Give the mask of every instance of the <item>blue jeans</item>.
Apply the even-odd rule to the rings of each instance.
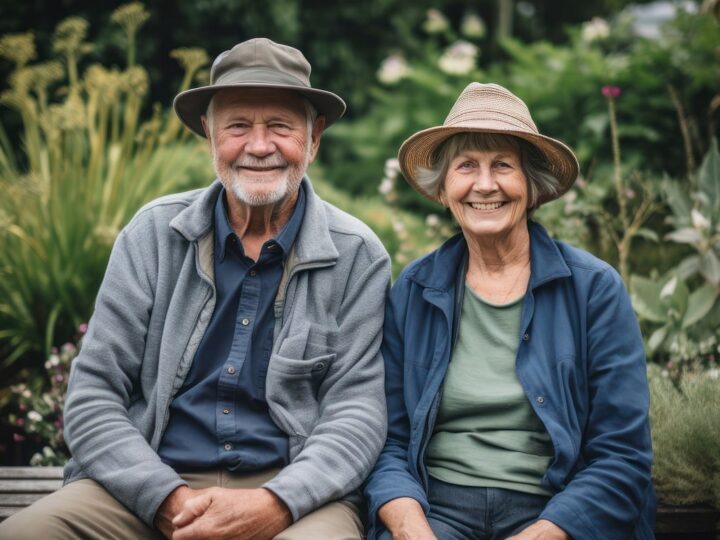
[[[433,531],[439,540],[502,540],[520,531],[535,521],[549,500],[547,496],[530,494],[498,488],[469,487],[451,484],[429,477],[428,499],[430,504],[430,511],[427,517]],[[386,530],[380,537],[381,540],[390,540],[393,536]]]

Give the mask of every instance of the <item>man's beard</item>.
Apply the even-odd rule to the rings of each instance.
[[[213,146],[213,162],[216,174],[226,189],[232,193],[239,201],[253,207],[274,204],[281,201],[298,190],[300,184],[310,160],[310,147],[308,150],[302,163],[291,164],[278,152],[260,159],[246,154],[241,155],[231,164],[220,160]],[[248,189],[249,185],[264,183],[258,179],[250,180],[242,175],[242,167],[264,168],[283,167],[274,171],[274,175],[282,175],[284,180],[278,182],[277,176],[267,181],[275,184],[272,190],[258,192]]]

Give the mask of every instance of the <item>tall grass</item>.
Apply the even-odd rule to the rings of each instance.
[[[124,224],[146,202],[162,194],[206,183],[213,173],[205,150],[183,130],[175,117],[156,105],[151,119],[141,123],[141,112],[149,84],[148,73],[134,62],[136,32],[149,15],[140,3],[133,3],[118,8],[111,17],[127,34],[128,67],[123,70],[92,64],[81,74],[82,58],[93,48],[87,39],[87,22],[74,16],[61,22],[54,33],[53,49],[58,58],[47,62],[30,64],[37,54],[32,33],[8,35],[0,38],[0,55],[16,64],[7,89],[0,97],[0,103],[15,110],[22,120],[20,152],[16,151],[0,123],[0,327],[0,371],[22,358],[24,367],[40,367],[52,344],[69,341],[80,324],[89,318],[114,238]],[[181,90],[188,87],[208,58],[203,50],[181,49],[172,53],[186,71]]]

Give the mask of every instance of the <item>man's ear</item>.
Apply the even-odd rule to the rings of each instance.
[[[206,115],[202,115],[201,118],[201,122],[203,130],[205,134],[205,136],[209,144],[211,144],[211,136],[210,129],[208,124]]]
[[[318,116],[315,121],[312,129],[311,136],[311,161],[314,161],[318,151],[322,134],[325,128],[326,121],[324,116]]]

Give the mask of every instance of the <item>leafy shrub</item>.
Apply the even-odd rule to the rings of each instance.
[[[708,504],[720,509],[720,370],[716,365],[708,371],[697,371],[687,374],[677,386],[655,366],[651,366],[649,377],[651,392],[651,418],[654,454],[653,479],[661,502],[667,504]]]

